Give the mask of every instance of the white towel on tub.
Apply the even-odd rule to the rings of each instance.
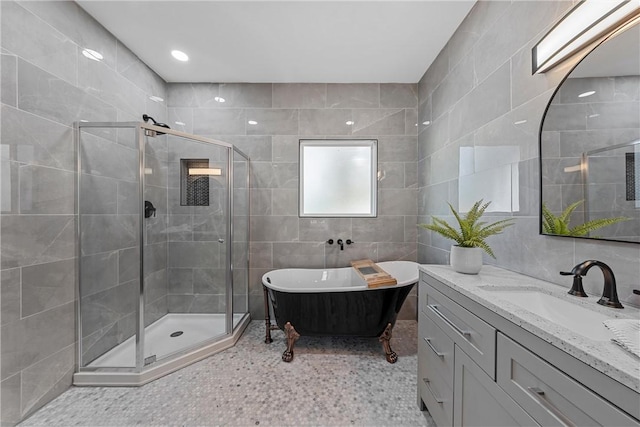
[[[640,358],[640,319],[610,319],[603,321],[603,322],[606,327],[611,330],[614,336],[612,339],[613,342],[619,345],[636,356]]]

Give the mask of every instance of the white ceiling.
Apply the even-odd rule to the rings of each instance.
[[[418,81],[473,6],[476,0],[440,1],[326,1],[291,0],[287,1],[107,1],[79,0],[79,4],[134,52],[143,61],[168,82],[234,82],[401,83],[414,83]],[[183,64],[169,55],[172,49],[182,50],[189,55],[190,61]]]

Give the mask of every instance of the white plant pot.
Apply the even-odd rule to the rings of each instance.
[[[469,248],[452,245],[450,255],[450,264],[455,271],[466,274],[476,274],[482,269],[482,254],[483,250],[480,248]]]

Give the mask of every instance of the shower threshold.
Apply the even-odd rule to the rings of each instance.
[[[135,372],[135,335],[96,359],[80,372],[74,374],[74,385],[83,386],[140,386],[197,361],[235,345],[251,319],[248,314],[233,314],[234,332],[230,335],[225,337],[225,314],[189,314],[169,313],[145,328],[145,359],[158,360],[139,372]],[[198,347],[199,342],[204,345]]]

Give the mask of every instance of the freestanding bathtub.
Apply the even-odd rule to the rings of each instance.
[[[376,263],[384,270],[398,280],[396,285],[368,289],[366,282],[351,267],[332,269],[286,269],[274,270],[264,274],[262,278],[265,300],[266,343],[272,342],[270,331],[277,326],[272,326],[269,313],[269,303],[271,304],[278,328],[284,330],[287,341],[287,347],[281,358],[286,362],[293,360],[293,347],[300,335],[321,336],[343,336],[378,337],[383,346],[387,361],[394,364],[397,360],[397,356],[390,346],[391,333],[401,307],[414,284],[418,282],[418,264],[410,261],[388,261]]]

